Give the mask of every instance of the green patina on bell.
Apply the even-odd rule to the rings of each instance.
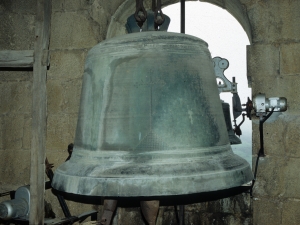
[[[116,196],[127,197],[180,195],[221,190],[242,185],[252,180],[253,176],[249,164],[243,159],[233,153],[231,149],[215,77],[211,56],[206,43],[200,39],[189,35],[163,32],[144,32],[130,34],[114,38],[101,42],[90,50],[86,60],[78,121],[72,158],[63,164],[56,170],[52,184],[58,190],[82,195],[99,196]]]

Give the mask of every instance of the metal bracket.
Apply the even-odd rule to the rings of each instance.
[[[215,73],[216,77],[222,81],[217,83],[219,91],[219,93],[224,92],[238,93],[237,92],[237,84],[235,81],[235,77],[233,77],[233,81],[231,82],[225,77],[224,72],[229,66],[229,62],[227,59],[219,57],[214,57],[213,60]]]

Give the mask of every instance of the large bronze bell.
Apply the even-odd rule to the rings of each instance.
[[[252,180],[253,176],[249,164],[243,159],[233,153],[229,141],[221,103],[219,97],[211,56],[206,43],[202,40],[195,37],[183,34],[162,32],[144,32],[124,35],[101,42],[90,50],[86,60],[78,122],[77,127],[73,153],[71,159],[63,164],[56,170],[52,184],[58,190],[75,194],[95,196],[161,196],[178,195],[220,190],[242,185]]]

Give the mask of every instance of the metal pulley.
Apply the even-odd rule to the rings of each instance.
[[[259,94],[255,96],[253,103],[253,108],[254,108],[257,115],[258,116],[261,114],[265,114],[273,110],[275,112],[282,112],[287,110],[287,99],[283,97],[273,97],[267,98],[266,99],[265,94]]]

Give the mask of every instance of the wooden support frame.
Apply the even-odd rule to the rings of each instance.
[[[46,127],[47,109],[46,80],[47,66],[44,62],[45,60],[44,52],[48,50],[50,34],[51,6],[51,0],[37,0],[37,9],[35,29],[34,59],[33,68],[33,94],[32,125],[31,158],[30,187],[30,209],[29,224],[44,224],[44,207],[45,173],[45,159]]]
[[[32,50],[25,50],[21,51],[13,50],[7,50],[3,51],[0,51],[0,67],[4,67],[23,68],[33,67],[34,59],[34,51]]]

